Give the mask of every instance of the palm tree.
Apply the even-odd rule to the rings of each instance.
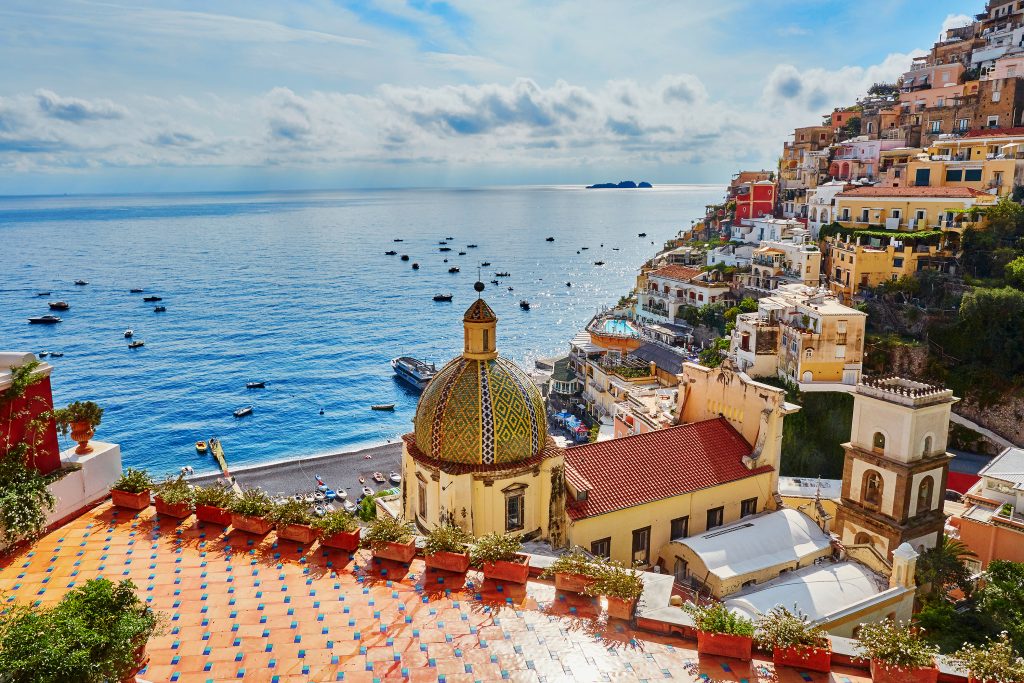
[[[955,586],[967,595],[973,587],[971,580],[971,573],[965,562],[966,559],[975,558],[976,554],[960,541],[943,535],[938,545],[924,552],[917,562],[917,577],[919,585],[925,587],[922,597],[926,599],[933,599],[945,597],[947,591]]]

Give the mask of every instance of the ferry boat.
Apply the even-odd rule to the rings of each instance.
[[[432,363],[429,364],[423,361],[410,357],[398,357],[391,361],[392,368],[398,377],[418,389],[422,390],[437,373],[437,367]]]
[[[60,317],[52,315],[42,315],[44,316],[32,317],[28,318],[29,324],[56,324],[62,322],[62,319]]]
[[[48,306],[50,310],[57,310],[64,311],[69,310],[70,306],[67,302],[63,301],[57,301],[53,302],[48,302]]]

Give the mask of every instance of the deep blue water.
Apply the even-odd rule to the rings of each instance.
[[[96,438],[121,443],[125,463],[169,473],[188,463],[201,472],[212,468],[210,459],[195,455],[194,441],[220,435],[232,466],[382,443],[410,430],[417,397],[393,378],[389,359],[407,354],[443,363],[462,350],[461,316],[473,298],[477,262],[492,261],[483,274],[485,297],[499,316],[498,349],[526,367],[537,357],[565,351],[569,340],[599,307],[613,305],[633,284],[637,267],[665,240],[684,227],[721,193],[720,187],[676,187],[642,191],[593,191],[554,187],[464,190],[415,190],[294,193],[0,198],[0,350],[65,352],[64,358],[51,359],[55,404],[90,398],[107,409]],[[72,304],[58,326],[28,325],[27,317],[47,313],[46,301],[60,299]],[[168,312],[157,315],[141,297],[161,295]],[[122,333],[128,326],[146,346],[130,352]],[[409,254],[420,270],[383,253],[390,249]],[[371,403],[397,403],[395,413],[370,412]],[[252,402],[254,415],[235,419],[232,409]],[[488,283],[496,271],[510,271],[500,288]],[[452,304],[432,302],[434,293],[454,292]],[[438,241],[452,235],[453,252],[439,253]],[[246,390],[246,381],[267,380],[265,390]],[[532,311],[519,310],[522,298],[532,301]],[[129,294],[131,287],[144,287],[147,294]]]

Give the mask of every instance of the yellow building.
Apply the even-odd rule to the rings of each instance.
[[[563,544],[563,451],[547,436],[545,407],[540,392],[523,370],[497,354],[496,341],[497,317],[483,299],[476,300],[464,315],[464,352],[447,364],[426,387],[417,408],[414,433],[403,436],[403,514],[425,532],[444,522],[454,522],[477,537],[493,532],[550,540],[555,547]]]
[[[1010,133],[1006,131],[974,131],[962,137],[935,140],[926,153],[910,159],[906,176],[906,185],[938,187],[966,187],[995,194],[1000,197],[1010,195],[1016,185],[1024,184],[1024,135]]]
[[[976,206],[981,207],[989,206],[995,203],[996,196],[967,187],[862,187],[846,190],[836,195],[836,220],[846,228],[867,229],[871,226],[888,231],[899,232],[956,229],[956,218],[962,212]]]

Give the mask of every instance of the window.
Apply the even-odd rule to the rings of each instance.
[[[485,329],[481,332],[483,332],[483,351],[486,352],[489,350],[489,330]]]
[[[916,510],[915,514],[919,515],[927,512],[931,510],[932,506],[931,502],[934,488],[934,479],[930,476],[926,476],[921,481],[918,487]]]
[[[845,221],[849,221],[850,219],[850,210],[848,207],[844,207],[842,211],[841,218],[841,220]]]
[[[610,560],[610,546],[611,538],[609,537],[591,542],[591,554],[597,557],[603,557]]]
[[[427,518],[427,501],[426,484],[423,480],[418,480],[418,488],[417,492],[418,502],[418,515],[422,518]]]
[[[964,180],[968,182],[978,182],[982,180],[982,169],[967,169],[964,173]]]
[[[969,127],[969,119],[966,118],[962,118],[957,121],[957,131],[966,131]]]
[[[688,536],[688,516],[681,517],[671,520],[670,529],[670,539],[685,538]]]
[[[741,510],[740,514],[741,518],[744,517],[755,514],[757,511],[757,497],[748,499],[741,501]]]
[[[998,126],[998,121],[999,117],[997,115],[993,115],[988,117],[987,121],[987,125],[994,128]],[[995,82],[998,83],[998,81]]]
[[[931,454],[932,448],[932,436],[928,436],[924,438],[923,446],[922,455],[927,456]]]
[[[506,531],[516,531],[524,529],[524,495],[521,489],[514,493],[508,494],[505,501],[506,509]]]
[[[936,101],[936,107],[942,107],[946,104],[945,103],[944,97],[938,97]]]
[[[673,570],[675,581],[679,583],[684,583],[687,577],[687,562],[681,558],[677,557],[675,560]]]
[[[707,510],[706,531],[722,525],[724,516],[724,507],[719,507]]]
[[[871,545],[871,537],[868,533],[864,532],[859,532],[855,535],[854,542],[855,545]]]
[[[918,221],[926,221],[926,211],[922,209],[918,209],[915,213],[915,219]]]
[[[947,169],[945,176],[946,182],[960,182],[963,178],[963,171],[959,169]]]
[[[632,531],[632,556],[634,563],[638,563],[642,565],[648,565],[650,561],[650,538],[651,526]]]
[[[813,349],[812,347],[808,347],[805,351],[805,358],[809,360],[813,357]]]
[[[872,445],[873,449],[884,451],[886,440],[885,435],[880,432],[875,432],[873,436]]]
[[[941,121],[930,121],[930,132],[935,133],[941,133]]]
[[[877,471],[869,470],[864,474],[862,498],[865,502],[874,505],[880,505],[882,493],[883,484],[881,476]]]
[[[861,211],[860,218],[859,222],[866,223],[869,221],[869,209],[862,209]]]
[[[895,268],[899,268],[903,267],[904,261],[905,260],[901,257],[897,257],[893,259],[893,267]],[[893,277],[896,278],[895,274]]]
[[[890,211],[891,218],[899,220],[902,216],[902,214],[900,209],[894,209]]]
[[[835,348],[835,358],[840,359],[845,358],[845,353],[846,345],[837,345]]]

